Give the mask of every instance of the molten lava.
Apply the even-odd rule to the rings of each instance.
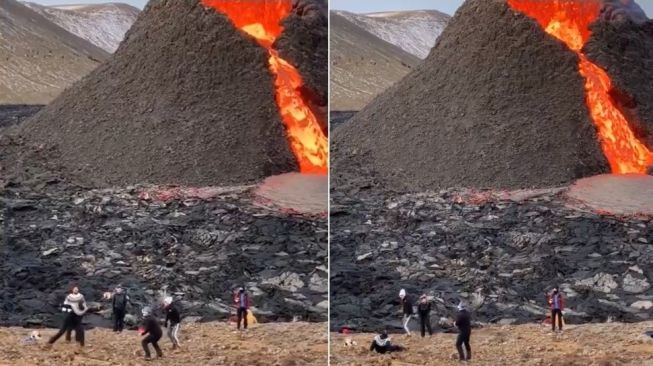
[[[598,18],[601,8],[601,3],[597,0],[553,0],[549,1],[533,0],[508,0],[509,5],[514,9],[536,19],[545,31],[563,42],[579,56],[579,70],[585,80],[586,100],[591,116],[598,130],[603,151],[610,164],[613,173],[617,174],[640,173],[645,173],[648,166],[653,165],[653,153],[641,142],[636,137],[623,113],[618,109],[610,95],[612,88],[612,82],[607,72],[597,65],[591,62],[582,52],[582,48],[591,36],[590,25]]]
[[[328,143],[315,115],[311,110],[300,92],[303,82],[298,70],[280,56],[278,52],[273,48],[273,44],[277,38],[283,31],[282,20],[288,16],[292,9],[292,0],[203,0],[204,5],[215,9],[226,15],[237,28],[255,38],[257,42],[269,52],[269,68],[275,79],[276,99],[287,133],[291,148],[299,164],[301,173],[313,173],[326,174],[328,165]]]

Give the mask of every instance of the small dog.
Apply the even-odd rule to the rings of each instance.
[[[36,344],[42,338],[40,332],[36,330],[33,330],[30,335],[24,339],[24,343],[27,344]]]

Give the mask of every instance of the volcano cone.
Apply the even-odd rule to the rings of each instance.
[[[417,69],[377,98],[347,124],[335,131],[333,138],[334,172],[343,172],[334,181],[356,177],[361,166],[393,188],[415,190],[463,186],[479,188],[518,188],[555,186],[582,177],[611,172],[611,166],[602,147],[602,138],[588,106],[584,76],[579,69],[579,54],[550,34],[533,18],[513,8],[505,1],[468,0],[458,11],[440,37],[428,58]],[[636,23],[628,12],[610,12],[616,2],[596,0],[601,10],[592,26],[604,28],[595,40],[590,35],[587,58],[602,54],[608,71],[617,67],[615,61],[630,55],[638,57],[630,71],[621,71],[651,78],[653,69],[643,70],[653,59],[649,51],[615,50],[609,41],[615,27],[623,27],[622,39],[637,38],[640,45],[648,44],[651,22]],[[621,77],[615,80],[609,97],[620,110],[629,109],[627,114],[646,116],[653,101],[645,86]],[[653,124],[629,119],[634,136],[653,147],[645,136],[653,130]],[[562,0],[550,3],[574,2]]]
[[[21,126],[19,133],[30,142],[41,142],[56,148],[66,175],[83,183],[95,186],[121,185],[139,183],[205,185],[216,185],[251,182],[272,175],[299,170],[298,160],[293,155],[275,98],[274,78],[269,69],[268,52],[249,35],[236,28],[228,17],[197,0],[164,1],[151,0],[112,58],[63,94],[36,116]]]

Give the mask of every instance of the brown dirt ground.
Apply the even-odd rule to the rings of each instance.
[[[468,365],[599,365],[603,366],[616,365],[644,366],[653,364],[653,339],[642,335],[644,331],[653,330],[653,321],[634,324],[623,324],[619,323],[603,324],[569,325],[563,334],[559,336],[554,335],[549,328],[539,325],[501,326],[493,326],[473,331],[471,340],[473,360]],[[436,334],[431,338],[421,338],[415,335],[409,338],[404,335],[391,335],[393,343],[409,347],[407,352],[389,355],[380,355],[369,352],[369,346],[374,334],[358,334],[351,336],[358,344],[350,349],[344,346],[345,336],[332,333],[331,365],[366,366],[459,365],[455,348],[455,334]]]
[[[45,330],[41,332],[43,338],[39,345],[23,345],[22,340],[31,333],[29,329],[15,328],[0,328],[0,366],[33,366],[37,365],[50,366],[74,365],[78,366],[113,365],[135,366],[148,364],[157,365],[246,365],[250,366],[265,365],[292,366],[327,365],[327,339],[325,323],[280,323],[255,325],[246,335],[238,333],[225,323],[183,324],[180,334],[182,345],[181,351],[172,353],[169,341],[165,335],[160,344],[164,354],[163,358],[148,362],[144,361],[139,336],[136,331],[127,331],[121,334],[116,334],[107,329],[94,329],[87,332],[87,346],[81,351],[76,344],[68,344],[62,339],[48,351],[41,345],[57,330]]]

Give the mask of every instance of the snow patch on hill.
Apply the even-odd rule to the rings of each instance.
[[[111,53],[115,52],[127,31],[135,21],[139,12],[137,8],[124,4],[113,3],[101,4],[88,4],[53,6],[47,6],[31,3],[25,4],[56,24],[81,38],[85,39]]]
[[[434,45],[437,38],[442,32],[448,23],[450,16],[435,10],[419,10],[415,11],[387,12],[363,14],[356,14],[344,11],[336,11],[334,12],[346,18],[353,23],[385,41],[390,43],[422,59],[426,58]]]

